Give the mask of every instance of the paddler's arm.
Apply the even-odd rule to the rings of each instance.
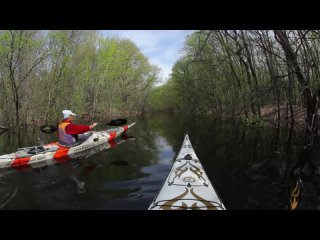
[[[86,125],[78,125],[70,123],[70,124],[66,126],[65,130],[67,134],[75,135],[80,134],[82,134],[91,130],[91,127]]]

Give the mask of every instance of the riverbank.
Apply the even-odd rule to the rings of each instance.
[[[282,125],[292,124],[297,127],[302,128],[306,127],[305,126],[305,122],[306,116],[305,109],[301,106],[296,106],[298,105],[293,106],[293,119],[291,118],[290,111],[287,106],[283,105],[279,107],[279,112],[277,106],[270,105],[266,105],[266,106],[260,108],[261,115],[262,121],[268,125],[273,126],[275,126],[279,124]],[[232,118],[237,118],[246,119],[246,116],[244,110],[233,115],[231,114],[222,114],[223,117]],[[252,114],[249,114],[250,118],[254,118]],[[254,119],[253,121],[249,121],[251,122],[255,122]]]
[[[303,107],[299,106],[293,106],[293,120],[290,114],[290,112],[287,106],[280,106],[279,109],[279,114],[278,111],[278,107],[269,105],[262,108],[261,109],[261,118],[272,123],[282,122],[303,124],[305,123],[306,115],[305,110]]]

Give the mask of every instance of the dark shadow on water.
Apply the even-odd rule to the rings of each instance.
[[[126,166],[130,164],[126,161],[115,161],[111,163],[112,165],[119,166]]]

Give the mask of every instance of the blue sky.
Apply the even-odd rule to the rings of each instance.
[[[102,33],[107,36],[117,36],[130,39],[138,46],[141,51],[148,59],[150,63],[158,66],[161,69],[160,78],[164,83],[168,79],[171,72],[172,67],[177,59],[180,57],[179,53],[183,46],[187,35],[191,33],[194,30],[103,30]]]

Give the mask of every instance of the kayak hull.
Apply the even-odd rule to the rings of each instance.
[[[72,147],[61,146],[58,142],[49,143],[40,147],[42,151],[35,154],[29,154],[22,150],[13,153],[0,156],[0,169],[7,168],[13,168],[30,167],[35,168],[52,165],[65,162],[71,159],[80,158],[84,158],[104,149],[109,148],[117,144],[114,140],[115,140],[133,126],[136,124],[134,123],[128,125],[111,129],[104,131],[97,131],[88,133],[88,137],[84,142],[79,145]]]
[[[170,172],[163,185],[159,193],[149,207],[149,210],[225,210],[225,207],[215,190],[204,170],[193,148],[188,135],[186,135],[183,142],[182,146],[176,159],[174,162]]]

